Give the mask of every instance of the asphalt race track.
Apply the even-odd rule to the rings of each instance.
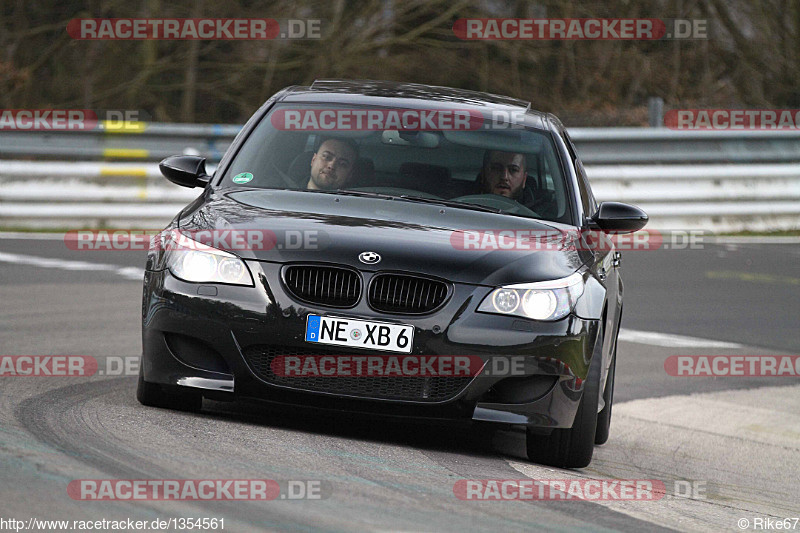
[[[517,433],[381,419],[370,419],[206,401],[202,414],[190,414],[143,407],[135,400],[136,376],[121,370],[88,377],[0,377],[0,518],[59,520],[224,518],[225,531],[291,530],[296,531],[465,531],[469,530],[614,531],[753,531],[763,520],[800,517],[800,384],[797,377],[673,377],[665,373],[664,360],[671,355],[742,354],[800,354],[800,247],[797,242],[761,242],[709,243],[701,250],[669,250],[623,253],[625,301],[611,437],[586,470],[561,470],[530,464],[524,457],[524,439]],[[0,355],[83,355],[97,357],[101,368],[119,368],[108,360],[134,362],[140,351],[141,252],[72,251],[57,237],[0,235]],[[319,482],[321,499],[255,501],[84,501],[72,499],[67,486],[78,479],[236,479],[307,480]],[[454,496],[453,485],[460,479],[525,479],[643,479],[663,481],[666,493],[657,501],[463,501]]]

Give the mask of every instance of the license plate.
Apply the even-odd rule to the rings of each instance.
[[[344,346],[405,353],[410,353],[413,345],[414,326],[365,321],[347,318],[315,315],[307,315],[306,341],[314,343]]]

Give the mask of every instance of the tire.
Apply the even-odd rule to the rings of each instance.
[[[140,371],[137,389],[137,400],[142,404],[148,406],[183,411],[199,411],[202,406],[202,395],[192,392],[172,391],[168,392],[160,385],[144,381],[143,373]]]
[[[606,443],[609,437],[612,412],[615,376],[616,356],[616,346],[615,348],[612,363],[610,367],[603,396],[604,402],[604,407],[597,417],[597,425],[594,443],[599,446]]]
[[[562,468],[580,468],[588,466],[592,459],[598,416],[597,410],[598,406],[600,372],[602,365],[602,352],[603,330],[601,326],[598,336],[584,389],[572,427],[568,429],[559,428],[553,430],[551,434],[547,436],[534,434],[528,429],[526,441],[527,454],[530,461],[541,464]]]

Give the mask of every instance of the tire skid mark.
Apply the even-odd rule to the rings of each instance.
[[[14,416],[25,429],[29,431],[41,442],[95,470],[99,470],[114,479],[183,479],[186,475],[167,469],[161,464],[127,451],[123,440],[95,430],[96,425],[103,426],[99,411],[91,411],[88,417],[83,407],[102,397],[117,393],[123,385],[135,383],[131,378],[116,378],[71,385],[49,391],[45,394],[28,398],[15,407]],[[178,501],[135,501],[137,511],[149,512],[153,517],[164,516],[163,506],[168,505],[173,516],[194,516],[200,513],[213,516],[230,516],[230,503],[236,503],[238,512],[241,505],[252,502],[197,501],[182,500]],[[274,508],[270,512],[270,518],[278,520],[277,524],[291,525],[296,516]],[[130,510],[131,502],[121,501],[103,501],[103,505]],[[238,513],[237,521],[246,528],[261,529],[260,523],[243,520],[242,513]],[[67,498],[65,484],[64,494]],[[180,413],[169,413],[176,416]]]

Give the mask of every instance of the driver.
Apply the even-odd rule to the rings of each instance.
[[[482,194],[497,194],[521,202],[523,198],[523,190],[525,186],[527,176],[526,171],[526,158],[524,154],[494,150],[487,150],[484,155],[483,164],[479,179]]]
[[[337,139],[328,139],[321,143],[317,151],[311,159],[310,177],[306,189],[319,190],[330,190],[341,189],[351,180],[354,166],[358,156],[357,147],[354,142]]]

